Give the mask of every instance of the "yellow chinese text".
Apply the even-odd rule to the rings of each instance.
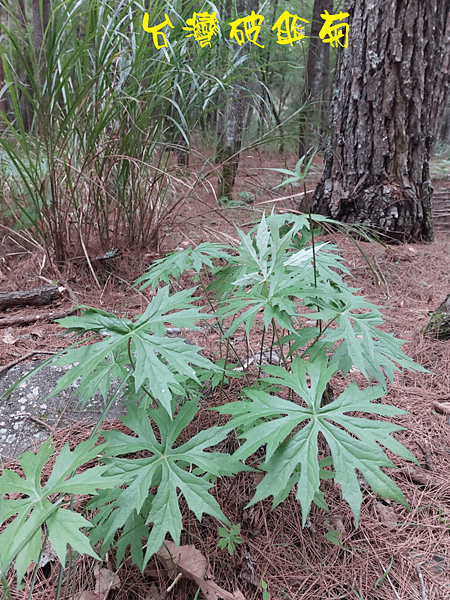
[[[295,15],[291,15],[288,11],[284,11],[278,19],[272,28],[272,31],[277,30],[277,43],[284,45],[290,44],[292,46],[294,41],[295,42],[305,38],[304,31],[303,27],[299,22],[307,24],[310,22]]]
[[[261,15],[257,15],[253,10],[251,15],[246,17],[237,19],[229,24],[231,27],[230,38],[236,40],[240,46],[245,42],[244,35],[245,33],[245,38],[252,43],[264,49],[264,45],[259,44],[256,40],[261,29],[261,24],[265,17]],[[243,31],[237,28],[241,25],[243,25]]]
[[[159,49],[163,47],[167,47],[168,45],[167,39],[165,33],[160,30],[168,25],[172,28],[174,28],[167,14],[165,14],[165,19],[160,25],[149,27],[149,14],[145,13],[143,18],[143,22],[142,27],[147,32],[152,33],[153,38],[153,42],[156,48]],[[158,35],[162,36],[163,40],[163,44],[159,44]]]
[[[325,10],[321,17],[325,22],[319,34],[320,39],[325,43],[330,43],[333,48],[338,44],[342,47],[347,48],[348,44],[348,38],[349,24],[345,23],[340,23],[333,25],[331,24],[335,21],[341,21],[349,16],[349,13],[345,13],[341,12],[335,15],[331,15]],[[344,42],[340,41],[342,37],[345,37]]]
[[[186,36],[187,37],[194,36],[194,39],[199,42],[199,43],[202,48],[208,45],[211,46],[211,40],[213,36],[217,36],[219,30],[218,25],[218,20],[215,12],[211,14],[205,12],[201,13],[194,13],[192,18],[186,20],[188,27],[184,27],[182,29],[193,32]]]

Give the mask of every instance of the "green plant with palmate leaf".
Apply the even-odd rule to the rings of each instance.
[[[168,532],[179,546],[182,527],[182,517],[179,507],[179,489],[194,514],[200,521],[203,514],[209,514],[223,523],[229,523],[214,497],[208,493],[213,484],[208,478],[234,474],[246,468],[228,454],[220,452],[205,452],[206,448],[214,447],[225,438],[229,428],[211,427],[200,432],[184,443],[179,442],[180,433],[192,421],[198,409],[196,402],[190,400],[182,406],[174,418],[162,407],[147,410],[150,418],[143,419],[142,411],[133,404],[128,404],[128,414],[122,420],[134,433],[133,437],[116,431],[104,432],[106,464],[110,466],[108,472],[120,477],[122,484],[128,485],[125,489],[100,491],[87,507],[100,509],[92,521],[95,527],[90,537],[92,543],[103,539],[102,551],[107,552],[113,542],[118,529],[123,528],[123,532],[117,544],[117,560],[121,561],[129,544],[134,563],[143,569],[152,555],[162,544]],[[119,458],[120,456],[145,450],[149,453],[149,458]],[[151,421],[157,426],[162,441],[156,440]],[[141,537],[146,539],[146,551],[144,557]],[[148,494],[151,488],[156,488],[155,494]],[[193,472],[185,467],[197,466]],[[149,533],[149,523],[152,527]]]
[[[321,468],[318,456],[317,437],[322,432],[330,449],[335,480],[341,484],[344,498],[349,502],[357,522],[362,498],[355,469],[362,473],[371,487],[383,497],[391,497],[405,504],[405,499],[393,482],[380,468],[395,466],[386,458],[380,444],[405,459],[416,460],[391,434],[400,429],[392,423],[358,418],[346,413],[356,411],[375,415],[394,416],[404,412],[394,407],[370,402],[383,396],[386,389],[386,376],[392,381],[397,365],[423,370],[401,351],[402,341],[378,329],[383,320],[377,307],[356,294],[343,280],[340,272],[349,275],[332,245],[314,242],[312,224],[328,221],[320,217],[272,215],[247,234],[238,231],[241,243],[236,252],[228,258],[227,267],[219,267],[211,287],[221,302],[216,314],[219,319],[233,319],[223,338],[228,338],[242,325],[247,335],[254,326],[256,315],[261,312],[265,331],[271,331],[271,348],[277,348],[283,367],[269,366],[263,368],[271,377],[264,377],[264,390],[255,385],[242,391],[247,401],[231,403],[217,409],[220,413],[232,415],[231,423],[245,442],[234,455],[243,461],[267,442],[266,455],[261,468],[268,473],[258,488],[251,504],[273,494],[275,506],[285,499],[290,490],[296,485],[305,523],[312,502],[326,507],[320,487],[320,476],[330,479],[330,472]],[[322,407],[324,392],[333,375],[340,370],[345,376],[353,366],[357,367],[369,382],[374,378],[380,385],[360,390],[354,382],[333,402]],[[200,246],[198,253],[188,250],[181,256],[168,257],[168,262],[189,260],[189,267],[199,271],[204,251]],[[138,281],[144,284],[155,281],[152,274],[160,272],[164,264],[163,260]],[[288,392],[289,401],[267,390],[267,384]],[[300,316],[316,321],[316,326],[300,327]],[[291,433],[300,424],[304,425],[296,434]],[[217,247],[217,258],[224,249]]]
[[[236,544],[240,544],[244,543],[243,539],[241,538],[240,533],[241,526],[239,523],[231,526],[229,530],[225,527],[219,527],[218,532],[219,538],[218,547],[222,549],[226,548],[231,556],[234,551]]]
[[[183,442],[180,436],[198,412],[197,403],[189,398],[189,383],[198,383],[197,374],[210,373],[218,368],[198,353],[199,348],[186,344],[183,340],[164,337],[165,323],[170,319],[173,325],[193,327],[194,323],[204,317],[194,305],[193,290],[185,290],[169,296],[167,286],[158,291],[144,314],[134,320],[118,318],[101,310],[87,309],[81,317],[69,317],[61,321],[67,328],[80,334],[90,331],[104,339],[91,345],[71,349],[54,364],[64,365],[77,363],[58,383],[52,394],[66,388],[81,376],[78,392],[84,404],[98,390],[106,397],[112,380],[119,380],[128,395],[127,414],[122,420],[136,434],[136,438],[117,432],[102,432],[107,442],[92,449],[95,439],[77,446],[72,459],[64,448],[57,458],[52,476],[44,485],[40,484],[41,471],[52,453],[52,446],[42,446],[37,456],[27,453],[20,461],[26,480],[6,469],[0,476],[0,523],[17,514],[15,519],[0,535],[0,547],[9,549],[0,553],[0,576],[4,577],[14,558],[19,582],[29,563],[39,556],[41,526],[45,525],[49,532],[49,542],[64,565],[65,544],[85,554],[87,539],[79,531],[80,527],[93,526],[79,515],[68,516],[58,538],[53,522],[66,493],[92,494],[91,508],[98,508],[90,541],[102,540],[101,556],[109,549],[118,528],[123,528],[117,546],[119,559],[130,544],[133,560],[143,569],[168,532],[177,543],[182,530],[179,489],[190,508],[199,519],[206,512],[223,523],[228,523],[217,502],[208,492],[216,478],[249,469],[224,452],[205,452],[206,448],[214,447],[225,438],[230,428],[212,427]],[[80,476],[74,474],[76,469],[94,457],[102,457],[106,465],[89,468]],[[130,459],[118,457],[145,449],[150,455],[149,459]],[[24,499],[2,498],[13,492],[23,493]],[[159,428],[159,440],[154,436],[152,422]],[[144,556],[141,536],[148,537]],[[105,487],[111,488],[110,493],[102,494]],[[151,488],[156,488],[156,494],[148,493]],[[185,403],[177,409],[177,400]],[[87,443],[91,451],[84,450]],[[98,555],[91,549],[91,556]],[[72,478],[62,482],[70,474]]]
[[[54,452],[54,447],[49,440],[43,443],[36,454],[27,451],[19,460],[25,479],[12,470],[4,469],[0,478],[0,514],[2,523],[16,514],[14,519],[0,535],[0,576],[3,583],[8,568],[14,559],[19,584],[31,561],[38,563],[42,545],[42,523],[46,525],[48,539],[59,560],[64,564],[67,544],[77,551],[98,558],[91,546],[88,539],[80,530],[93,525],[80,515],[62,506],[67,494],[93,494],[96,489],[111,488],[120,484],[120,478],[116,476],[104,476],[108,466],[95,466],[79,474],[75,474],[78,468],[98,455],[103,447],[94,445],[96,437],[81,443],[71,452],[67,443],[56,457],[50,477],[42,488],[40,480],[41,471]],[[4,494],[20,494],[25,496],[21,499],[3,499]]]
[[[106,398],[112,381],[117,378],[127,394],[127,414],[122,420],[134,433],[104,432],[106,442],[98,450],[103,475],[121,483],[95,492],[88,507],[96,510],[89,537],[92,543],[103,542],[97,550],[102,557],[114,545],[121,560],[130,546],[132,559],[142,570],[168,533],[178,543],[183,526],[179,503],[180,495],[199,520],[205,512],[224,524],[229,523],[210,491],[217,477],[230,476],[247,469],[246,460],[266,473],[250,504],[272,496],[274,506],[281,504],[295,487],[305,523],[313,503],[327,510],[322,480],[336,480],[358,523],[362,496],[357,470],[375,492],[407,505],[404,496],[383,469],[394,467],[382,447],[407,460],[416,460],[394,436],[402,428],[374,416],[391,417],[405,413],[392,406],[372,402],[384,396],[388,382],[399,368],[422,369],[400,350],[404,342],[378,329],[383,320],[378,309],[346,284],[342,275],[349,275],[334,245],[316,240],[318,225],[331,221],[319,216],[269,215],[247,233],[238,230],[240,243],[237,249],[223,244],[207,244],[175,253],[155,263],[136,285],[153,287],[154,295],[145,313],[130,320],[95,309],[88,309],[79,317],[67,317],[59,323],[68,330],[81,334],[91,332],[102,339],[94,344],[68,350],[55,364],[77,363],[57,384],[56,393],[82,377],[78,392],[85,403],[98,388]],[[193,328],[199,320],[214,320],[228,349],[233,349],[231,336],[241,325],[247,335],[255,328],[260,313],[264,330],[259,351],[262,356],[266,343],[279,365],[260,366],[267,376],[250,379],[239,400],[214,408],[220,413],[232,416],[227,424],[206,429],[189,438],[184,431],[198,412],[197,398],[206,379],[219,388],[231,377],[243,375],[224,358],[217,365],[200,355],[199,348],[164,336],[166,323]],[[195,272],[208,297],[210,312],[201,312],[193,289],[170,294],[171,282],[188,269]],[[369,382],[363,390],[354,381],[335,399],[326,396],[327,385],[338,371],[345,375],[355,365]],[[243,443],[232,456],[214,450],[233,428]],[[15,530],[23,550],[29,531],[26,509]],[[1,475],[0,491],[7,494],[7,476]],[[206,269],[212,281],[206,289],[201,278]],[[319,436],[327,443],[319,455]],[[134,458],[132,453],[146,451],[145,458]],[[22,563],[32,556],[24,551]],[[372,418],[356,417],[356,411]],[[20,507],[23,500],[10,500]]]
[[[405,499],[395,484],[380,468],[396,466],[385,455],[380,445],[408,460],[415,460],[412,454],[390,434],[402,428],[391,423],[356,417],[348,413],[355,411],[377,415],[392,416],[406,413],[392,406],[371,403],[385,394],[382,386],[372,386],[360,391],[355,381],[351,383],[336,400],[323,406],[322,400],[327,384],[339,368],[329,366],[326,355],[318,355],[314,363],[295,357],[289,371],[283,367],[265,366],[264,371],[269,374],[264,383],[273,384],[272,390],[251,388],[242,390],[246,400],[232,403],[216,409],[220,412],[232,415],[229,425],[238,429],[245,442],[232,456],[244,461],[265,443],[265,457],[259,468],[268,473],[259,485],[250,505],[273,495],[273,509],[285,499],[293,487],[297,487],[296,496],[301,505],[304,526],[313,502],[327,510],[327,505],[320,486],[321,480],[333,478],[341,486],[343,498],[348,502],[358,524],[362,495],[355,469],[359,471],[371,487],[384,498],[393,498],[407,506]],[[320,433],[324,436],[330,451],[330,458],[321,464],[318,458],[318,438]],[[292,390],[291,401],[277,395],[273,390]],[[333,465],[334,473],[322,468]],[[299,425],[303,425],[297,432],[293,432]]]

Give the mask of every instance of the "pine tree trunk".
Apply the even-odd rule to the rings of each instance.
[[[219,160],[222,164],[222,173],[219,183],[218,197],[232,200],[232,194],[239,161],[239,155],[241,148],[244,117],[244,105],[242,97],[243,91],[242,86],[233,85],[228,96],[227,103],[225,109],[225,125],[221,143],[222,145],[218,153]]]
[[[305,105],[300,126],[300,131],[298,152],[300,158],[308,152],[311,142],[317,143],[322,135],[328,128],[329,93],[328,93],[330,74],[330,46],[320,39],[319,34],[324,22],[320,17],[326,9],[331,15],[333,11],[333,0],[315,0],[310,33],[305,85],[305,92],[303,98]]]
[[[448,93],[450,49],[450,0],[411,0],[407,5],[401,0],[348,0],[342,10],[349,13],[349,43],[346,49],[340,47],[330,113],[331,141],[326,157],[322,180],[314,193],[312,210],[347,223],[361,223],[376,228],[389,239],[415,241],[433,239],[431,206],[432,188],[429,173],[429,157]]]
[[[20,102],[22,120],[25,131],[29,131],[30,130],[33,118],[33,111],[31,101],[25,95],[21,95],[19,102]],[[27,35],[27,27],[25,5],[24,0],[18,0],[18,23],[25,36]],[[25,70],[19,67],[18,74],[18,79],[30,87],[29,78]]]
[[[218,111],[218,134],[217,161],[222,164],[222,173],[219,179],[218,198],[226,198],[232,201],[232,194],[238,167],[240,153],[242,146],[242,138],[246,109],[246,99],[250,85],[249,79],[237,81],[232,84],[226,99],[226,105]],[[236,7],[238,15],[243,13],[247,15],[258,8],[257,0],[237,0]],[[226,15],[229,20],[233,12],[233,0],[226,0]],[[248,51],[253,50],[248,47]]]
[[[447,105],[445,109],[444,114],[441,120],[441,125],[439,133],[439,139],[442,143],[447,144],[450,142],[450,107],[447,102]]]
[[[6,82],[5,79],[5,74],[4,69],[3,62],[0,58],[0,90],[3,90]],[[7,114],[8,106],[5,93],[3,93],[0,99],[0,112]],[[4,22],[4,16],[3,7],[4,6],[0,5],[0,23],[3,24]],[[2,128],[3,130],[3,125]]]

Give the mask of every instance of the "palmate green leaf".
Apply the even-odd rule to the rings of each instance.
[[[129,361],[127,354],[119,351],[107,355],[104,360],[95,367],[87,377],[82,378],[74,392],[81,400],[83,404],[94,397],[98,392],[103,398],[106,401],[111,391],[112,383],[118,380],[122,381],[131,376],[128,365]]]
[[[343,314],[336,318],[338,329],[328,329],[324,337],[325,341],[332,346],[335,341],[342,340],[344,347],[337,357],[332,357],[332,362],[344,355],[344,365],[348,368],[350,362],[359,369],[367,379],[373,378],[386,389],[386,378],[392,383],[395,371],[402,367],[421,372],[427,372],[424,368],[413,361],[401,349],[406,342],[380,330],[369,322],[365,321],[364,315],[355,315],[350,313]],[[343,367],[343,373],[347,372]]]
[[[253,265],[254,266],[261,267],[261,262],[258,258],[257,250],[254,246],[253,240],[251,236],[237,229],[241,242],[241,244],[238,248],[239,255],[238,259],[240,263],[246,264],[249,266]],[[258,228],[258,232],[261,228],[261,224]],[[261,269],[259,267],[258,271]]]
[[[130,552],[133,563],[143,570],[143,557],[144,559],[142,539],[148,539],[149,535],[149,530],[147,526],[145,526],[145,519],[135,511],[133,511],[124,526],[121,537],[119,539],[116,544],[116,560],[118,565],[121,564],[126,552],[127,548],[130,547]]]
[[[263,309],[263,321],[267,329],[273,318],[284,329],[295,332],[298,325],[298,309],[292,298],[299,297],[315,296],[317,292],[312,293],[314,276],[311,261],[312,255],[308,253],[306,260],[306,267],[291,271],[285,268],[282,261],[269,269],[268,276],[264,279],[261,274],[254,274],[244,275],[236,281],[232,282],[232,285],[251,285],[250,289],[235,292],[232,298],[215,313],[220,319],[239,314],[233,321],[227,331],[227,336],[231,335],[240,325],[244,324],[247,335],[254,324],[254,320],[259,311]],[[304,281],[300,275],[300,269],[304,276]],[[242,309],[247,309],[243,314]]]
[[[153,553],[159,548],[167,533],[171,535],[175,543],[179,543],[182,521],[179,505],[180,496],[184,497],[189,507],[200,520],[205,512],[223,522],[228,523],[217,502],[209,492],[212,485],[206,477],[213,475],[217,477],[234,474],[247,468],[226,453],[205,450],[214,446],[225,438],[230,428],[213,427],[202,431],[184,443],[179,441],[182,431],[193,419],[197,411],[197,402],[190,401],[183,404],[174,419],[161,407],[144,410],[129,403],[127,415],[122,418],[123,423],[135,433],[133,437],[117,431],[103,432],[105,439],[105,459],[110,473],[120,476],[126,487],[111,491],[101,492],[90,502],[89,507],[100,509],[93,521],[96,525],[91,537],[93,542],[103,540],[102,549],[103,554],[108,550],[118,530],[130,531],[130,521],[138,523],[141,533],[146,525],[152,525],[144,558],[137,563],[142,569]],[[119,458],[120,456],[145,450],[149,457],[136,459]],[[121,553],[131,540],[127,532],[126,542],[121,542]],[[152,425],[152,420],[159,431],[160,441],[156,438]],[[149,495],[149,490],[157,487],[154,497]]]
[[[97,557],[90,544],[88,539],[79,529],[92,525],[82,517],[58,506],[67,494],[72,493],[94,494],[97,489],[111,488],[120,485],[120,478],[113,476],[105,476],[106,465],[93,467],[73,476],[69,477],[76,469],[97,456],[102,450],[102,446],[93,447],[97,438],[81,443],[71,452],[68,444],[64,446],[56,458],[51,474],[45,485],[41,486],[40,477],[43,468],[54,451],[54,446],[49,439],[41,445],[37,453],[27,452],[18,461],[24,473],[24,478],[17,473],[5,468],[0,476],[0,495],[18,493],[27,497],[16,500],[2,499],[0,506],[0,523],[16,514],[14,519],[0,535],[0,570],[3,575],[14,559],[19,584],[30,562],[37,561],[41,547],[41,526],[45,523],[48,529],[50,543],[62,564],[64,564],[67,543],[76,550]]]
[[[85,527],[92,527],[91,523],[77,513],[62,509],[58,509],[51,514],[46,523],[48,530],[49,540],[52,548],[60,559],[66,555],[66,548],[68,543],[76,551],[81,554],[86,554],[95,558],[99,558],[92,548],[88,539],[80,530]]]
[[[182,516],[179,508],[176,483],[170,476],[170,470],[163,465],[162,470],[161,484],[158,488],[158,492],[152,502],[150,510],[145,524],[153,524],[147,542],[147,546],[143,562],[144,568],[151,557],[161,546],[168,532],[178,547],[180,544],[180,536],[182,529]]]
[[[268,246],[270,238],[270,231],[266,223],[265,214],[263,213],[260,223],[258,227],[255,239],[257,248],[259,253],[260,259],[266,258],[268,251]]]
[[[263,320],[267,329],[273,317],[279,325],[288,330],[294,332],[295,328],[294,324],[297,317],[295,304],[287,298],[283,296],[268,298],[262,297],[251,289],[247,295],[235,294],[234,298],[225,306],[217,311],[217,316],[224,318],[235,315],[238,311],[241,313],[232,323],[226,332],[225,337],[229,337],[235,332],[237,328],[243,325],[247,337],[254,324],[255,319],[258,313],[263,309]]]
[[[362,297],[351,293],[358,291],[345,286],[343,282],[338,286],[329,282],[320,282],[315,291],[306,289],[302,290],[302,297],[306,306],[315,309],[315,313],[302,313],[304,317],[322,320],[324,326],[335,322],[337,326],[323,328],[323,335],[318,335],[315,344],[311,345],[307,353],[311,362],[316,361],[316,356],[322,353],[324,346],[334,350],[330,360],[331,365],[338,364],[345,375],[354,366],[358,367],[369,382],[372,378],[385,387],[387,379],[392,382],[395,371],[402,367],[424,372],[426,370],[404,354],[400,347],[406,342],[378,329],[383,320],[378,308]],[[291,353],[302,347],[314,337],[313,330],[302,329],[289,336],[289,340],[293,343],[290,349]]]
[[[227,425],[238,429],[241,437],[246,440],[233,456],[236,460],[244,460],[263,445],[267,443],[265,460],[260,467],[268,473],[259,485],[250,505],[271,495],[275,506],[286,497],[293,486],[297,483],[297,497],[301,505],[304,525],[313,501],[321,501],[320,481],[322,477],[318,459],[317,438],[321,432],[329,443],[336,481],[341,485],[343,497],[349,504],[358,523],[362,496],[355,471],[360,471],[372,489],[384,498],[390,497],[407,506],[404,496],[394,483],[380,468],[395,466],[385,455],[381,445],[405,459],[415,460],[412,454],[390,435],[402,429],[392,423],[353,417],[351,413],[355,411],[379,415],[394,416],[406,412],[391,406],[371,403],[385,394],[381,385],[360,390],[354,381],[333,403],[321,407],[322,396],[328,382],[339,366],[330,367],[325,352],[317,356],[314,363],[306,362],[297,357],[292,364],[292,373],[281,367],[269,366],[263,367],[268,374],[267,383],[289,388],[305,402],[305,407],[258,389],[248,388],[243,391],[248,400],[225,405],[215,410],[233,416]],[[311,381],[307,385],[307,375]]]
[[[136,280],[135,285],[141,284],[140,291],[150,286],[154,289],[162,282],[170,283],[170,278],[179,279],[180,275],[188,269],[192,269],[199,273],[203,267],[213,268],[213,259],[220,259],[228,261],[230,255],[226,251],[227,246],[216,243],[205,242],[200,244],[196,247],[181,251],[177,251],[166,256],[165,258],[155,261],[146,273]]]
[[[15,557],[15,566],[17,574],[18,585],[31,561],[37,562],[41,546],[37,547],[36,541],[38,536],[41,540],[41,526],[50,516],[57,507],[54,503],[44,502],[39,511],[33,510],[29,516],[25,511],[17,516],[0,535],[0,576],[4,576]],[[10,516],[19,511],[12,510]],[[5,519],[1,515],[0,522],[4,522]],[[3,501],[8,503],[13,501]]]
[[[216,313],[217,316],[224,319],[229,316],[234,316],[238,311],[240,312],[245,309],[238,317],[233,320],[224,337],[229,337],[243,324],[245,332],[248,337],[251,328],[253,327],[256,316],[260,310],[264,307],[265,299],[257,298],[249,302],[247,298],[246,304],[243,303],[242,299],[238,297],[230,301],[227,305],[220,308]]]
[[[251,272],[253,273],[248,273],[239,278],[235,281],[231,282],[233,286],[244,286],[244,287],[261,283],[265,281],[265,276],[257,272]]]
[[[230,256],[227,266],[219,267],[214,271],[214,278],[208,285],[206,289],[214,294],[217,301],[224,302],[233,294],[234,289],[233,281],[237,280],[241,277],[244,277],[247,273],[247,268],[238,263],[233,256]]]
[[[108,361],[108,356],[117,351],[121,352],[120,344],[122,339],[122,335],[113,335],[93,344],[71,349],[51,364],[62,366],[72,366],[58,381],[56,385],[50,392],[49,397],[57,394],[70,386],[79,378],[81,378],[81,382],[77,392],[84,404],[91,398],[87,393],[92,392],[92,388],[86,386],[83,380],[93,372],[95,377],[97,370],[108,372],[112,365]],[[104,367],[105,361],[108,366]],[[83,317],[76,317],[81,320]]]
[[[131,330],[132,322],[129,318],[121,318],[100,309],[92,308],[84,305],[80,305],[76,308],[83,311],[82,317],[68,316],[56,321],[67,330],[67,333],[74,332],[81,335],[89,331],[93,331],[99,335],[109,335],[108,332],[113,332],[121,334],[127,333]]]
[[[414,369],[414,363],[404,355],[400,348],[402,342],[376,329],[383,321],[377,307],[354,294],[357,290],[348,287],[343,281],[339,271],[348,275],[348,271],[341,263],[341,258],[335,254],[335,248],[317,244],[315,248],[316,261],[314,270],[312,263],[312,248],[303,246],[296,252],[292,252],[293,235],[299,227],[306,243],[310,241],[309,222],[303,217],[287,233],[290,248],[282,247],[282,261],[276,253],[280,246],[279,229],[285,227],[286,217],[272,215],[264,222],[268,224],[264,228],[262,222],[248,234],[240,233],[241,240],[245,241],[246,260],[243,260],[242,249],[236,260],[242,263],[239,268],[239,276],[231,284],[252,287],[244,293],[237,293],[222,314],[226,316],[234,315],[250,302],[253,306],[235,320],[228,334],[245,321],[246,331],[250,329],[259,310],[264,309],[263,319],[266,329],[273,318],[282,326],[292,331],[292,325],[296,323],[296,313],[282,300],[287,297],[298,297],[309,308],[317,311],[312,315],[306,312],[305,317],[325,321],[324,325],[334,322],[338,325],[337,329],[325,327],[325,334],[321,336],[319,329],[307,339],[302,329],[289,338],[293,342],[291,353],[303,346],[317,335],[317,341],[309,350],[311,360],[326,347],[331,350],[337,342],[341,342],[342,348],[332,360],[339,362],[345,373],[355,364],[369,381],[372,377],[384,385],[386,375],[391,381],[397,365]],[[262,239],[263,231],[265,236],[264,248],[267,252],[267,261],[271,268],[261,269],[256,252],[258,245],[256,238]],[[252,246],[252,235],[256,235]],[[271,230],[267,239],[267,229]]]
[[[249,285],[257,285],[266,283],[266,287],[270,285],[273,293],[279,279],[288,274],[291,268],[284,265],[285,262],[294,252],[303,249],[297,244],[302,243],[297,234],[302,230],[302,240],[305,236],[305,244],[310,238],[307,234],[308,221],[304,216],[284,215],[276,215],[272,213],[269,217],[265,218],[247,234],[237,229],[241,244],[237,249],[237,255],[230,256],[226,267],[217,270],[216,278],[208,288],[215,291],[217,298],[224,300],[231,294],[234,286],[245,287]],[[282,237],[280,239],[280,228],[284,228]],[[255,293],[262,292],[259,286]],[[289,227],[285,227],[286,222],[290,223]],[[297,245],[292,242],[296,239]]]
[[[316,258],[319,263],[322,252],[323,254],[322,250],[327,244],[325,243],[317,243],[313,253],[312,247],[303,248],[293,253],[290,253],[284,262],[284,267],[291,267],[291,271],[294,268],[303,267],[306,263],[310,263],[313,257],[316,252]]]
[[[229,378],[241,378],[245,377],[245,373],[235,370],[243,365],[240,363],[234,363],[226,362],[224,357],[214,362],[214,364],[220,369],[215,368],[213,369],[203,369],[198,375],[201,382],[203,385],[206,381],[210,381],[212,389],[215,389],[223,381],[226,385],[229,381]],[[204,384],[202,387],[202,395],[204,395]]]
[[[80,376],[81,382],[78,392],[85,403],[98,386],[103,394],[107,394],[112,376],[124,380],[129,372],[126,366],[131,362],[134,369],[134,386],[137,394],[140,387],[145,385],[150,393],[155,398],[170,412],[173,393],[183,395],[183,388],[177,380],[176,373],[199,383],[193,366],[210,369],[214,367],[213,363],[198,353],[200,348],[185,343],[182,339],[164,337],[165,323],[169,322],[176,326],[194,327],[196,321],[205,317],[198,308],[192,306],[194,289],[184,290],[169,296],[169,290],[167,286],[160,289],[149,304],[145,312],[133,321],[129,319],[121,319],[104,311],[89,309],[80,317],[68,317],[59,321],[61,325],[79,333],[93,331],[99,335],[105,336],[103,340],[94,344],[70,350],[53,364],[63,366],[76,363],[58,382],[50,395],[55,395],[73,383]]]
[[[280,224],[285,225],[287,218],[282,219],[272,214],[267,218],[263,218],[258,226],[246,234],[238,230],[241,244],[237,250],[238,254],[231,259],[234,264],[225,268],[219,275],[220,282],[217,289],[220,290],[222,301],[229,303],[217,312],[219,319],[239,315],[234,320],[226,335],[233,333],[239,325],[244,324],[247,335],[253,325],[256,314],[263,308],[263,320],[266,330],[274,319],[281,327],[293,331],[298,322],[297,317],[298,310],[292,298],[301,298],[306,305],[315,307],[314,300],[321,297],[322,289],[318,289],[315,274],[319,271],[317,265],[323,263],[319,272],[326,279],[330,294],[330,299],[334,300],[336,293],[328,281],[343,285],[342,278],[335,270],[346,271],[341,266],[339,257],[333,255],[325,243],[316,244],[314,250],[311,245],[301,247],[302,239],[298,240],[298,231],[307,232],[309,224],[305,218],[295,219],[290,228],[285,229],[284,235],[280,238]],[[233,285],[238,288],[229,299]],[[305,244],[311,240],[305,233]],[[296,246],[292,243],[296,237],[299,242]],[[316,269],[313,264],[314,256],[316,261]]]

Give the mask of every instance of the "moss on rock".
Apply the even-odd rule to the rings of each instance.
[[[439,340],[445,340],[450,339],[450,293],[445,300],[431,316],[429,322],[424,330],[424,334]]]

